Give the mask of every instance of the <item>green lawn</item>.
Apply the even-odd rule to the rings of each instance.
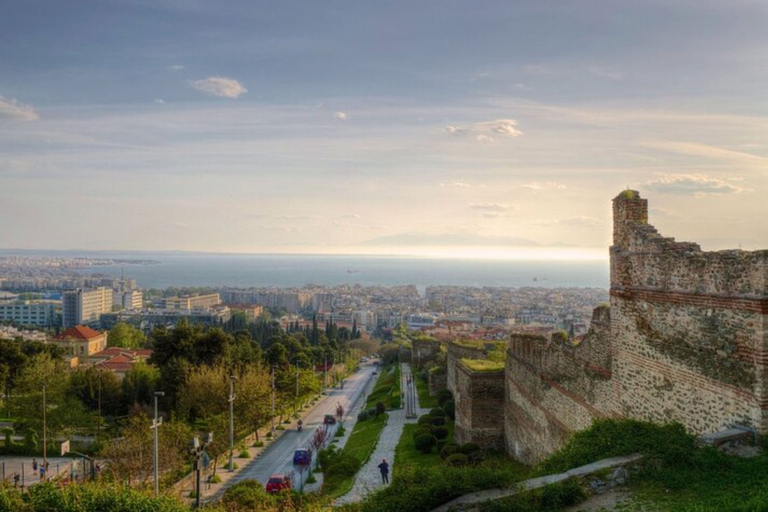
[[[400,407],[401,400],[400,381],[400,370],[399,365],[391,365],[381,370],[375,386],[373,390],[366,400],[366,408],[374,408],[377,402],[381,402],[389,409],[395,409]]]
[[[408,467],[415,468],[437,467],[442,465],[442,461],[435,447],[430,454],[423,454],[414,447],[413,432],[418,428],[418,424],[412,423],[405,425],[403,432],[395,452],[395,462],[393,472],[393,476],[399,472],[405,472]],[[449,430],[449,434],[448,439],[452,441],[454,432],[454,422],[448,420],[445,425]]]
[[[416,376],[415,379],[416,389],[418,394],[418,398],[420,407],[432,409],[438,407],[437,398],[429,396],[429,390],[428,383],[419,376]]]
[[[374,450],[383,429],[387,421],[387,415],[383,414],[376,418],[375,417],[361,422],[357,422],[342,452],[357,459],[361,464],[365,464]],[[354,482],[355,476],[347,477],[326,477],[323,484],[322,493],[331,498],[336,498],[344,495],[351,489]]]

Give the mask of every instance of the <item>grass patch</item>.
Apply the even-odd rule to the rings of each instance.
[[[415,377],[415,383],[420,407],[432,409],[439,406],[437,398],[429,395],[429,391],[428,382],[423,379],[420,372],[418,376]]]
[[[382,369],[375,386],[371,393],[366,400],[366,408],[370,408],[375,406],[377,402],[382,402],[388,409],[399,408],[401,401],[400,378],[400,370],[399,365],[395,364]]]
[[[467,367],[474,372],[498,372],[504,370],[505,364],[503,361],[497,361],[482,359],[470,359],[462,358],[461,361]]]
[[[373,417],[365,421],[358,421],[355,426],[342,452],[344,456],[352,457],[362,465],[367,462],[374,450],[383,429],[387,421],[387,415],[383,414],[378,417]],[[336,498],[345,495],[353,486],[355,475],[333,475],[331,471],[325,475],[322,491],[325,496]]]
[[[480,504],[478,508],[479,512],[559,512],[565,507],[574,505],[583,501],[586,497],[585,491],[577,479],[572,478],[565,481],[552,484],[536,490],[526,491],[514,496]]]
[[[413,437],[413,433],[419,426],[418,424],[410,423],[403,426],[404,430],[395,451],[395,461],[393,471],[393,477],[404,471],[409,471],[413,468],[418,468],[439,467],[443,465],[437,449],[433,448],[432,452],[428,454],[424,454],[416,449]],[[449,430],[448,439],[453,439],[454,429],[454,422],[449,420],[444,424]]]

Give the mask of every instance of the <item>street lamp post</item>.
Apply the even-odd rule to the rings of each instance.
[[[206,433],[206,436],[202,445],[199,439],[196,435],[190,443],[190,452],[194,456],[195,484],[195,508],[200,509],[201,491],[201,474],[203,458],[207,446],[213,442],[213,432]]]
[[[43,384],[42,389],[43,413],[43,468],[44,468],[42,473],[47,480],[48,475],[47,473],[48,469],[47,456],[47,415],[46,392],[46,386],[47,385]]]
[[[272,369],[271,382],[271,432],[274,437],[275,427],[274,421],[275,415],[275,369],[273,365]]]
[[[297,359],[296,366],[296,394],[294,410],[294,415],[298,414],[299,389],[299,368],[298,361]]]
[[[228,470],[229,472],[233,471],[233,405],[235,397],[234,390],[234,381],[236,380],[236,376],[233,373],[230,377],[230,383],[229,406],[230,419],[229,426],[229,443],[230,441],[229,460]]]
[[[154,432],[153,454],[154,468],[154,491],[155,495],[159,495],[159,466],[158,447],[159,427],[162,423],[162,418],[158,416],[158,398],[164,396],[164,392],[160,391],[156,391],[154,394],[154,418],[152,422],[151,428]]]

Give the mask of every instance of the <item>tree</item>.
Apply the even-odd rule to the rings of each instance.
[[[148,365],[144,363],[135,363],[122,381],[123,397],[127,406],[134,404],[142,404],[147,405],[152,404],[154,393],[158,388],[160,381],[160,372],[156,367]]]
[[[121,383],[118,377],[110,371],[100,370],[95,367],[90,367],[86,369],[79,369],[71,374],[69,381],[71,393],[90,411],[97,411],[100,407],[104,414],[117,415],[123,412],[124,403]]]
[[[119,322],[108,332],[108,346],[135,349],[140,348],[146,343],[146,338],[142,331],[129,324],[123,322]]]

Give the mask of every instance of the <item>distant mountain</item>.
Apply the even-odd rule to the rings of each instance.
[[[537,247],[541,244],[531,240],[514,237],[496,237],[467,233],[451,233],[435,234],[413,233],[402,233],[375,238],[362,242],[357,245],[368,246],[489,246]]]

